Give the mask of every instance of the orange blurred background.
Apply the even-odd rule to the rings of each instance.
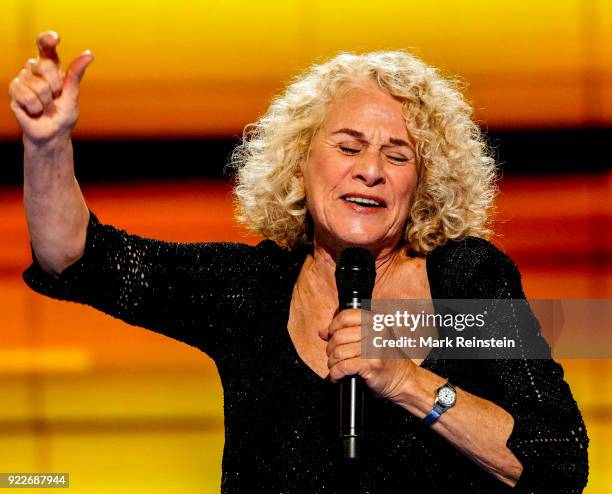
[[[612,218],[610,161],[605,148],[575,149],[577,143],[602,143],[612,125],[612,3],[601,0],[469,2],[444,0],[417,4],[395,1],[247,1],[209,2],[190,0],[135,2],[4,0],[0,21],[1,79],[7,86],[28,57],[35,56],[35,34],[50,27],[61,34],[60,56],[67,61],[86,48],[97,55],[83,82],[81,118],[75,135],[85,142],[76,155],[78,177],[88,177],[93,166],[102,169],[95,180],[80,180],[88,205],[102,221],[145,236],[178,241],[258,241],[233,223],[228,182],[220,177],[230,143],[265,109],[270,99],[297,71],[338,51],[409,48],[426,61],[464,79],[481,126],[499,137],[499,153],[513,149],[503,169],[496,241],[518,264],[528,298],[610,298],[612,293]],[[81,493],[218,492],[223,435],[222,394],[214,363],[195,349],[76,304],[49,300],[29,290],[20,278],[30,255],[19,184],[18,128],[6,103],[0,106],[0,148],[2,159],[0,198],[0,296],[4,320],[0,350],[0,472],[71,472],[71,490]],[[608,492],[612,481],[612,398],[607,390],[612,384],[612,366],[608,360],[565,360],[566,377],[583,412],[591,440],[589,493]],[[156,161],[152,152],[138,164],[138,154],[161,143],[171,152]],[[550,151],[538,151],[544,130]],[[180,172],[185,160],[196,164],[188,173]],[[103,160],[94,155],[111,149]],[[131,149],[129,156],[113,152]]]

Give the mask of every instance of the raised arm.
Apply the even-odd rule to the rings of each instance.
[[[56,277],[67,267],[80,258],[84,249],[89,212],[75,176],[71,135],[78,118],[78,105],[79,85],[87,67],[95,57],[88,51],[84,52],[71,63],[66,72],[62,70],[56,48],[60,40],[55,32],[47,31],[37,37],[39,57],[28,61],[9,87],[10,103],[23,132],[24,158],[24,206],[32,247],[41,268]]]
[[[86,304],[133,325],[141,326],[197,347],[215,357],[229,327],[243,316],[233,303],[240,294],[236,287],[245,289],[244,272],[235,267],[248,266],[252,248],[242,244],[167,242],[133,235],[113,226],[100,223],[95,214],[90,213],[75,177],[71,133],[77,121],[79,84],[94,55],[87,51],[78,56],[63,73],[56,50],[60,38],[54,32],[44,32],[38,38],[39,58],[30,60],[10,85],[11,106],[23,130],[24,156],[24,202],[34,259],[31,266],[23,274],[24,280],[33,290],[53,298]]]

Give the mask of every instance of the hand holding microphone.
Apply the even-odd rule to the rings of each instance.
[[[321,332],[319,336],[328,342],[327,349],[329,375],[332,382],[340,382],[340,433],[343,442],[345,459],[360,459],[360,446],[364,425],[364,385],[370,389],[375,397],[398,401],[407,384],[409,385],[415,373],[416,366],[411,359],[398,360],[368,359],[361,359],[362,319],[361,301],[372,298],[376,274],[374,261],[370,252],[362,248],[349,248],[342,252],[336,268],[336,278],[339,300],[339,311],[333,319],[327,331]]]
[[[371,299],[376,277],[375,263],[372,255],[366,248],[348,248],[343,250],[338,260],[335,272],[339,303],[339,314],[347,310],[357,310],[362,308],[362,300]],[[339,392],[340,404],[340,415],[339,419],[340,435],[342,442],[343,456],[345,460],[359,460],[361,456],[361,443],[363,438],[365,398],[365,386],[361,377],[356,372],[341,379]],[[350,349],[360,355],[360,342],[347,342],[345,345],[331,349],[329,355],[331,363],[336,358],[343,356],[344,350]],[[339,333],[334,332],[333,336],[339,339]]]
[[[78,119],[78,99],[80,82],[87,68],[94,58],[90,51],[83,52],[70,64],[65,73],[62,69],[57,52],[57,46],[60,41],[59,37],[54,31],[47,31],[40,34],[37,38],[39,57],[35,59],[29,59],[23,68],[9,86],[10,105],[23,131],[24,140],[37,144],[43,144],[58,136],[70,134]]]

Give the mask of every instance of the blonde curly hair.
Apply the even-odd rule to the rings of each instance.
[[[416,143],[418,178],[403,239],[409,251],[417,255],[423,255],[450,239],[458,239],[468,236],[489,237],[492,233],[488,225],[497,189],[495,163],[484,136],[472,118],[473,109],[460,92],[460,84],[457,80],[442,77],[439,72],[411,54],[404,51],[380,51],[363,54],[342,53],[324,63],[313,65],[289,83],[283,93],[273,99],[266,113],[256,122],[245,127],[242,143],[234,150],[229,165],[235,169],[234,200],[236,218],[251,230],[288,248],[293,248],[311,239],[304,187],[296,175],[300,163],[307,158],[312,138],[324,120],[328,106],[345,84],[373,81],[395,98],[402,101],[407,130]]]

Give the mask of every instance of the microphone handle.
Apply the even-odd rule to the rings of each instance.
[[[347,376],[340,380],[340,433],[342,441],[343,454],[344,460],[359,460],[361,456],[361,442],[363,437],[364,417],[365,384],[360,376],[356,375]],[[354,308],[361,308],[361,300],[354,295],[350,301],[346,301],[343,305],[345,309]]]
[[[340,381],[340,408],[341,434],[343,450],[343,457],[347,460],[359,460],[361,456],[361,441],[363,436],[364,408],[364,384],[362,378],[358,376],[347,376]]]

